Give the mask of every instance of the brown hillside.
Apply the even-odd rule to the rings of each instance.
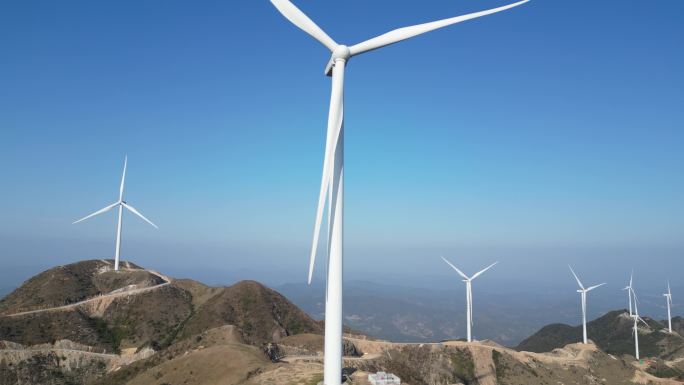
[[[280,294],[254,281],[242,281],[232,286],[224,288],[208,299],[195,310],[195,314],[187,321],[182,336],[189,336],[206,330],[224,325],[235,325],[242,333],[244,340],[248,343],[256,345],[278,340],[285,336],[302,333],[322,333],[322,326]]]
[[[0,315],[0,339],[27,345],[43,344],[65,339],[111,353],[148,346],[159,350],[180,339],[226,325],[234,325],[242,340],[248,344],[258,345],[302,332],[321,333],[322,327],[280,294],[256,282],[244,281],[229,287],[210,287],[191,280],[173,280],[168,284],[163,277],[134,265],[124,265],[125,269],[115,272],[110,270],[110,263],[99,260],[91,260],[54,268],[35,276],[1,301],[8,315]]]
[[[77,307],[72,310],[39,312],[10,317],[0,317],[0,339],[27,345],[50,343],[58,340],[67,339],[85,345],[89,345],[108,352],[115,352],[125,348],[149,346],[157,349],[171,340],[181,324],[192,313],[191,297],[188,292],[169,284],[156,290],[128,296],[123,296],[104,301],[103,310],[94,312],[87,306]]]
[[[133,264],[128,264],[119,271],[112,271],[113,261],[109,260],[89,260],[49,269],[29,279],[19,287],[0,301],[0,314],[10,314],[67,305],[133,285],[137,288],[148,287],[164,283],[161,278]]]

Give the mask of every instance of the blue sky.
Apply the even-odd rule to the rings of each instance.
[[[408,280],[449,274],[437,256],[442,253],[472,272],[492,260],[503,261],[493,276],[551,282],[567,278],[568,261],[587,273],[587,280],[621,279],[633,265],[655,286],[663,273],[684,269],[684,71],[684,4],[680,1],[534,1],[522,7],[427,34],[353,59],[348,66],[346,89],[346,277],[367,278],[379,271]],[[216,282],[252,277],[272,282],[299,281],[305,278],[321,170],[330,81],[322,73],[329,55],[322,46],[290,24],[267,1],[161,2],[4,2],[0,7],[0,160],[1,166],[0,278],[13,285],[46,267],[86,258],[112,256],[116,215],[110,214],[73,226],[70,222],[115,200],[124,154],[130,156],[126,198],[161,228],[157,231],[129,215],[125,218],[123,256],[159,270]],[[338,42],[352,44],[399,27],[502,5],[504,1],[344,1],[300,0],[295,2]]]

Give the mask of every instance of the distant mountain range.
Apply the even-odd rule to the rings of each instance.
[[[353,328],[382,339],[407,342],[428,342],[464,338],[466,333],[465,316],[465,286],[455,283],[452,290],[442,290],[406,287],[398,284],[380,284],[363,281],[350,281],[345,283],[344,311],[346,323]],[[515,346],[545,325],[556,322],[578,323],[580,310],[579,297],[572,292],[570,296],[551,291],[538,292],[512,287],[505,291],[474,285],[474,338],[492,340],[505,346]],[[316,319],[323,319],[325,286],[322,282],[316,282],[310,287],[304,284],[277,285],[276,289]],[[610,308],[610,303],[601,302],[600,298],[593,298],[589,309]],[[590,315],[599,316],[603,314],[590,311]]]

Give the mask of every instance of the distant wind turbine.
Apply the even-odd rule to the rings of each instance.
[[[663,294],[666,298],[667,303],[668,323],[668,328],[670,333],[672,333],[671,311],[672,299],[672,295],[671,293],[669,281],[668,282],[668,293],[664,294]]]
[[[524,4],[530,0],[524,0],[496,8],[422,24],[396,29],[379,36],[351,46],[337,43],[305,14],[288,0],[271,0],[271,2],[286,19],[325,46],[330,51],[331,56],[327,63],[324,73],[332,78],[332,85],[321,183],[311,251],[308,281],[311,283],[318,241],[325,203],[328,202],[328,254],[326,291],[324,362],[324,385],[338,385],[342,376],[342,331],[343,255],[344,131],[344,82],[346,65],[351,58],[435,30],[455,24],[506,10]],[[275,58],[277,63],[282,63],[292,58]],[[398,63],[387,63],[392,67]],[[283,71],[282,76],[289,75]]]
[[[466,284],[466,293],[467,327],[467,341],[472,343],[471,328],[473,325],[473,319],[472,314],[473,310],[472,289],[472,281],[479,276],[499,262],[496,262],[492,264],[470,277],[466,275],[460,270],[446,259],[443,257],[441,257],[444,261],[446,263],[458,273],[463,279]]]
[[[156,225],[145,217],[136,209],[124,200],[124,188],[127,163],[127,155],[125,159],[122,177],[120,187],[119,197],[118,201],[72,223],[75,224],[95,216],[106,212],[118,206],[118,220],[115,251],[115,261],[114,270],[118,270],[119,268],[120,249],[121,245],[122,221],[122,214],[123,208],[125,208],[145,221],[154,227],[158,229],[157,225]]]
[[[638,329],[638,322],[641,321],[646,327],[650,326],[639,316],[637,303],[638,303],[637,297],[635,292],[633,292],[634,296],[634,313],[631,317],[634,323],[633,328],[633,333],[635,345],[635,357],[638,361],[640,358],[639,350]]]
[[[633,270],[630,276],[629,285],[622,289],[623,291],[627,289],[628,294],[629,312],[629,313],[631,317],[633,313],[632,302],[632,294],[633,290],[632,286],[633,280]]]
[[[582,317],[583,333],[583,343],[586,344],[588,343],[587,334],[586,320],[587,308],[587,293],[592,290],[606,284],[602,283],[585,289],[583,285],[578,277],[575,273],[573,269],[569,266],[570,269],[578,284],[580,288],[576,291],[581,294]]]

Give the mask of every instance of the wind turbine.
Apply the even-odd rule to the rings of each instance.
[[[122,224],[122,218],[123,208],[125,208],[145,221],[154,227],[158,229],[157,225],[156,225],[145,217],[136,209],[124,200],[124,188],[127,163],[127,157],[126,155],[121,181],[118,201],[72,223],[75,224],[95,216],[106,212],[118,206],[118,219],[116,240],[115,253],[115,261],[114,270],[119,270],[119,263],[121,242]]]
[[[668,321],[668,328],[670,333],[672,333],[671,312],[672,298],[669,281],[668,282],[668,293],[664,294],[663,294],[666,298],[667,303]]]
[[[623,291],[626,290],[628,291],[629,313],[631,317],[633,313],[632,306],[632,298],[633,286],[632,288],[633,280],[633,270],[631,274],[630,273],[630,278],[629,285],[622,289]]]
[[[472,19],[503,11],[520,5],[530,0],[525,0],[497,8],[422,24],[397,29],[355,45],[348,46],[337,43],[300,10],[288,0],[270,0],[284,17],[325,46],[332,53],[325,69],[325,74],[332,77],[332,85],[323,168],[310,260],[308,281],[310,285],[313,270],[324,207],[327,198],[328,204],[328,261],[326,293],[324,383],[328,385],[339,385],[342,375],[342,313],[343,217],[344,156],[343,97],[345,67],[349,59],[355,56],[423,34],[427,32]]]
[[[603,283],[586,288],[585,289],[583,285],[578,277],[575,273],[573,269],[569,266],[570,269],[578,284],[580,288],[576,291],[581,294],[582,317],[583,331],[583,343],[586,344],[588,343],[587,334],[586,320],[587,306],[587,293],[592,290],[598,288],[606,283]]]
[[[466,291],[467,313],[467,341],[472,343],[471,330],[472,325],[473,327],[472,309],[473,305],[472,296],[472,281],[479,276],[499,262],[496,262],[492,264],[470,277],[466,275],[460,270],[446,259],[443,257],[441,257],[445,263],[446,263],[458,273],[463,279],[466,284]]]
[[[635,291],[633,292],[634,296],[634,313],[631,317],[634,322],[633,329],[633,333],[635,345],[635,357],[638,361],[640,358],[639,350],[638,331],[638,322],[641,321],[646,327],[650,326],[639,316],[638,312],[638,308],[637,304],[638,302]]]

